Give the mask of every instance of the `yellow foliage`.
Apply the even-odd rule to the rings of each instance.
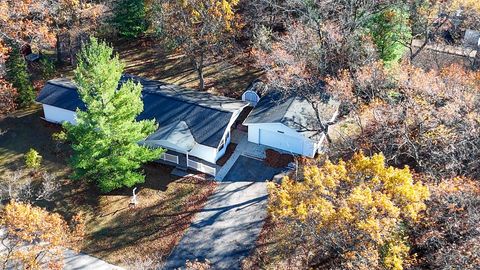
[[[472,10],[476,12],[480,12],[480,1],[476,0],[453,0],[449,6],[449,9],[452,10],[456,10],[461,8],[463,9]]]
[[[383,259],[383,263],[388,269],[397,270],[402,270],[403,268],[403,263],[404,259],[408,256],[410,249],[403,241],[390,241],[386,246],[386,253]]]
[[[71,248],[75,249],[78,241],[82,239],[83,235],[83,222],[78,216],[74,218],[76,227],[72,230],[59,214],[54,213],[50,213],[40,208],[29,205],[31,204],[19,203],[14,201],[6,205],[0,217],[0,226],[6,230],[6,239],[4,242],[12,252],[11,256],[7,260],[12,264],[24,269],[40,269],[44,268],[53,269],[62,269],[62,260],[64,248]],[[41,262],[38,258],[42,258]]]
[[[339,232],[346,238],[350,238],[354,235],[359,235],[358,239],[352,239],[352,241],[370,241],[372,245],[378,248],[386,244],[390,245],[391,255],[385,264],[392,269],[400,269],[402,256],[397,255],[406,249],[402,246],[394,245],[389,242],[391,237],[397,230],[401,222],[415,222],[419,217],[420,212],[426,209],[425,201],[430,195],[428,188],[420,182],[415,182],[409,168],[399,169],[385,166],[385,158],[381,153],[368,157],[359,152],[349,161],[339,161],[336,165],[328,160],[322,167],[312,166],[306,166],[303,171],[304,179],[296,182],[286,177],[280,185],[269,184],[270,198],[269,210],[274,219],[284,218],[296,220],[300,222],[312,221],[316,224],[318,232],[327,230]],[[367,243],[359,242],[359,246]]]

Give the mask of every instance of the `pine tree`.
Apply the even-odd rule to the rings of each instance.
[[[137,116],[143,111],[143,103],[141,99],[141,85],[130,81],[123,84],[118,88],[118,84],[124,67],[117,55],[113,55],[113,49],[103,42],[99,42],[94,38],[90,38],[90,44],[84,47],[78,56],[78,66],[75,71],[75,82],[78,88],[80,96],[87,109],[83,111],[77,110],[77,125],[66,124],[65,127],[74,152],[71,162],[74,169],[73,179],[83,179],[96,182],[103,193],[125,186],[130,187],[138,183],[144,182],[144,176],[139,170],[143,163],[156,159],[163,153],[163,149],[150,149],[137,143],[156,130],[157,126],[153,120],[136,121]]]
[[[6,62],[7,80],[16,88],[18,93],[17,104],[21,107],[26,107],[32,104],[35,98],[35,93],[27,68],[26,62],[18,47],[19,46],[12,46],[11,52]]]
[[[394,63],[398,63],[407,48],[404,44],[407,44],[408,40],[410,40],[412,34],[408,25],[409,23],[408,12],[405,7],[393,7],[395,8],[390,8],[376,14],[367,22],[367,31],[371,36],[377,48],[380,59],[383,60],[387,67]]]
[[[146,19],[146,8],[144,0],[119,0],[115,3],[114,12],[113,10],[114,15],[112,21],[113,26],[117,29],[120,35],[129,38],[135,38],[139,36],[145,32],[148,27],[148,23]]]

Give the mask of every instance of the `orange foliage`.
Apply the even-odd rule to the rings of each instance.
[[[16,107],[16,103],[15,102],[18,94],[17,93],[16,89],[9,83],[2,78],[0,78],[0,116],[8,113],[14,111]]]
[[[4,230],[2,234],[2,243],[4,243],[7,249],[6,255],[2,255],[2,259],[7,261],[7,265],[13,266],[13,268],[34,269],[62,269],[64,248],[76,249],[78,243],[83,237],[84,226],[81,218],[77,215],[73,220],[74,226],[69,226],[59,214],[54,213],[50,213],[42,209],[28,204],[13,201],[6,205],[1,215],[0,224]]]

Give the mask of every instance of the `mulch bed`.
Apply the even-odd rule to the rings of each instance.
[[[227,147],[225,154],[218,160],[217,160],[216,164],[222,166],[226,163],[231,156],[235,150],[237,146],[238,145],[234,143],[230,143]]]
[[[275,168],[282,168],[288,165],[289,163],[294,162],[294,157],[290,154],[283,154],[271,149],[268,149],[264,151],[266,155],[265,162],[268,166]]]

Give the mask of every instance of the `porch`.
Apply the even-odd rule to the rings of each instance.
[[[221,166],[217,165],[187,154],[167,149],[167,152],[162,155],[156,162],[176,167],[172,173],[179,174],[188,174],[188,170],[193,169],[193,170],[205,173],[214,177],[217,173],[220,170]]]

